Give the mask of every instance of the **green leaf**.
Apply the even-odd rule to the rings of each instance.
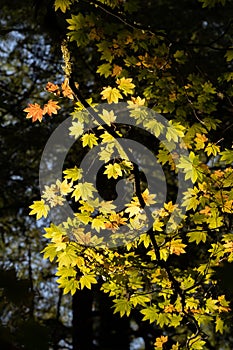
[[[57,248],[56,244],[51,244],[52,243],[48,244],[41,252],[42,253],[44,253],[44,259],[50,258],[49,259],[51,263],[57,255],[58,251],[57,253]]]
[[[163,325],[168,325],[170,322],[169,314],[160,312],[158,315],[158,318],[156,320],[157,324],[162,328],[165,326]]]
[[[136,307],[139,303],[139,305],[146,306],[144,305],[152,300],[146,295],[135,294],[130,297],[130,300],[133,306]]]
[[[117,299],[113,300],[115,304],[114,307],[114,313],[119,312],[121,317],[125,315],[128,316],[130,315],[131,309],[131,304],[129,300],[125,299]]]
[[[222,151],[220,154],[221,156],[220,161],[222,161],[226,163],[226,164],[230,164],[233,163],[233,150],[224,150],[226,151]]]
[[[181,156],[179,163],[177,166],[179,168],[184,170],[185,174],[185,180],[190,179],[194,184],[198,178],[198,171],[197,166],[200,164],[198,156],[195,155],[194,152],[191,151],[189,155],[190,156]]]
[[[98,73],[102,76],[103,74],[106,79],[110,74],[111,76],[111,72],[112,66],[110,63],[105,63],[101,65],[100,65],[98,69],[97,68],[97,73]]]
[[[144,315],[143,320],[143,321],[147,320],[151,323],[155,322],[158,318],[158,311],[159,311],[155,305],[153,305],[141,310],[140,312]]]
[[[72,2],[71,0],[55,0],[54,7],[55,5],[55,10],[56,12],[59,8],[64,14],[68,8],[69,9]]]
[[[233,48],[229,50],[228,50],[225,55],[227,63],[228,62],[229,62],[233,60]]]
[[[223,320],[219,317],[217,317],[216,320],[215,331],[220,333],[223,334],[224,328],[224,324]]]
[[[199,244],[201,241],[205,243],[206,242],[207,232],[203,231],[194,231],[187,234],[187,235],[189,238],[189,242],[196,242],[196,244]]]

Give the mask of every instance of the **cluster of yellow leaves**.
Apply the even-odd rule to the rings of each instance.
[[[102,93],[101,91],[102,99],[106,99],[108,103],[118,103],[119,99],[122,99],[123,97],[121,93],[121,92],[126,96],[133,93],[133,90],[135,86],[132,82],[132,78],[127,78],[123,77],[121,78],[116,80],[116,82],[118,86],[117,88],[109,86],[103,89]]]
[[[42,217],[47,217],[49,209],[58,205],[63,205],[65,199],[64,197],[73,191],[72,184],[72,182],[70,183],[69,184],[66,178],[64,181],[57,180],[56,183],[49,186],[46,185],[42,195],[42,199],[39,201],[34,201],[32,205],[30,206],[31,212],[28,214],[31,215],[37,214],[36,215],[37,220],[41,218]]]

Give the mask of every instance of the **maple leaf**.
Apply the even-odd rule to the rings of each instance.
[[[73,181],[77,181],[75,180],[81,179],[82,175],[82,169],[78,169],[76,165],[74,168],[64,170],[63,173],[65,174],[64,178],[67,179],[71,179]]]
[[[114,65],[112,75],[112,76],[116,76],[120,75],[122,71],[122,67],[115,64]]]
[[[27,119],[32,118],[32,122],[34,122],[38,120],[41,122],[43,117],[43,111],[40,106],[40,105],[36,103],[34,104],[29,104],[28,107],[23,110],[23,111],[28,113],[26,117]]]
[[[49,206],[45,204],[45,202],[43,199],[39,201],[34,201],[32,205],[28,208],[30,208],[32,209],[29,215],[33,215],[36,214],[36,219],[39,220],[43,215],[46,219],[49,210]]]
[[[66,195],[71,192],[73,191],[71,184],[67,182],[67,179],[66,179],[62,182],[58,180],[56,181],[56,185],[59,187],[60,191],[60,192],[62,195]]]
[[[64,97],[69,97],[67,98],[72,99],[74,98],[73,96],[73,92],[69,86],[68,84],[68,80],[67,77],[61,85],[62,93]],[[77,86],[76,86],[77,88],[79,87]]]
[[[74,193],[73,191],[72,197],[75,197],[75,201],[78,201],[81,196],[83,200],[88,200],[91,198],[93,198],[93,192],[96,191],[96,190],[92,183],[84,182],[86,183],[79,183],[78,185],[74,186],[75,188]]]
[[[60,91],[59,86],[51,82],[48,82],[46,86],[46,89],[47,91],[52,93],[56,95],[56,96],[60,96]]]
[[[75,238],[79,244],[84,245],[89,245],[91,241],[91,233],[89,232],[85,233],[84,230],[84,228],[78,227],[80,228],[73,229],[73,231],[72,232]]]
[[[126,208],[127,207],[125,211],[125,212],[130,214],[129,215],[130,218],[134,216],[135,214],[136,216],[140,213],[141,209],[140,206],[137,205],[137,203],[133,202],[126,204]]]
[[[105,227],[104,218],[101,218],[101,216],[97,216],[99,217],[94,218],[91,225],[91,228],[96,230],[99,234],[100,230],[100,229],[104,229]]]
[[[105,166],[106,170],[105,169],[104,174],[106,174],[108,178],[109,179],[113,177],[115,179],[116,179],[120,176],[122,176],[122,171],[120,165],[117,163],[113,163],[115,164],[110,164]]]
[[[135,86],[132,82],[132,78],[126,78],[122,77],[121,79],[117,79],[117,81],[116,81],[119,86],[119,89],[121,89],[125,95],[130,94],[134,93],[133,92],[133,90]]]
[[[101,115],[100,115],[104,121],[105,121],[107,125],[111,126],[111,123],[115,122],[116,118],[115,114],[114,116],[114,112],[113,110],[109,111],[108,111],[104,109],[103,110],[103,111]]]
[[[87,275],[83,275],[80,279],[81,289],[84,289],[82,288],[87,287],[89,289],[91,289],[91,284],[96,284],[97,282],[96,277],[92,274],[93,275],[89,274],[85,274]]]
[[[87,134],[83,135],[81,139],[82,141],[83,147],[88,146],[91,148],[93,148],[94,145],[98,145],[98,141],[97,143],[98,138],[92,133]]]
[[[83,133],[84,129],[83,124],[78,121],[79,122],[72,122],[72,126],[70,128],[69,126],[70,133],[69,133],[72,137],[73,135],[75,139],[79,138]]]
[[[162,348],[164,343],[166,343],[168,340],[168,336],[160,336],[162,337],[158,337],[157,336],[156,341],[154,344],[157,348]]]
[[[167,247],[169,247],[170,253],[173,254],[179,255],[183,253],[185,253],[184,247],[185,249],[186,245],[184,244],[183,244],[181,239],[176,239],[172,240],[173,241],[167,243]]]
[[[68,8],[69,9],[71,4],[71,0],[55,0],[54,7],[55,5],[55,11],[57,11],[60,7],[60,9],[64,14]]]
[[[155,195],[156,194],[149,194],[149,192],[148,187],[142,194],[142,196],[146,204],[148,205],[156,203],[155,199],[154,201]]]
[[[102,97],[102,99],[107,99],[108,103],[110,103],[111,104],[112,102],[117,103],[120,98],[123,98],[120,92],[117,88],[113,88],[109,86],[108,87],[104,89],[101,93]]]
[[[43,115],[46,114],[48,114],[50,116],[53,114],[57,114],[57,112],[61,107],[57,105],[58,103],[57,101],[49,100],[47,104],[44,105],[43,111]]]
[[[139,97],[134,98],[136,97],[131,97],[131,101],[129,101],[127,102],[131,108],[134,108],[140,106],[144,106],[145,102],[145,98],[142,99],[142,98],[138,96]],[[155,122],[158,123],[158,121]]]

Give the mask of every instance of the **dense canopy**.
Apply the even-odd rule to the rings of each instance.
[[[231,279],[233,252],[232,220],[233,204],[232,98],[233,26],[233,2],[223,0],[179,1],[91,0],[24,1],[3,2],[0,18],[1,52],[0,104],[1,126],[1,213],[1,311],[0,344],[5,349],[50,349],[55,350],[128,349],[225,349],[232,349],[232,287]],[[54,170],[59,156],[64,154],[64,147],[66,152],[59,174]]]

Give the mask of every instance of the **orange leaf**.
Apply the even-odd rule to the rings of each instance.
[[[62,93],[64,97],[68,97],[69,99],[73,99],[73,93],[71,89],[68,84],[68,79],[65,79],[61,86],[62,90]]]
[[[32,122],[34,122],[38,120],[41,122],[43,117],[43,111],[40,106],[39,104],[35,103],[36,104],[31,104],[27,105],[30,107],[25,108],[23,111],[28,113],[26,117],[27,118],[32,118]]]
[[[45,104],[43,110],[43,114],[47,114],[46,113],[50,116],[53,114],[57,114],[57,109],[58,111],[61,107],[57,105],[58,102],[57,101],[49,100],[47,104]]]
[[[47,91],[52,93],[56,95],[57,96],[61,95],[60,94],[60,91],[59,86],[54,84],[55,83],[48,82],[46,86],[46,89]]]

